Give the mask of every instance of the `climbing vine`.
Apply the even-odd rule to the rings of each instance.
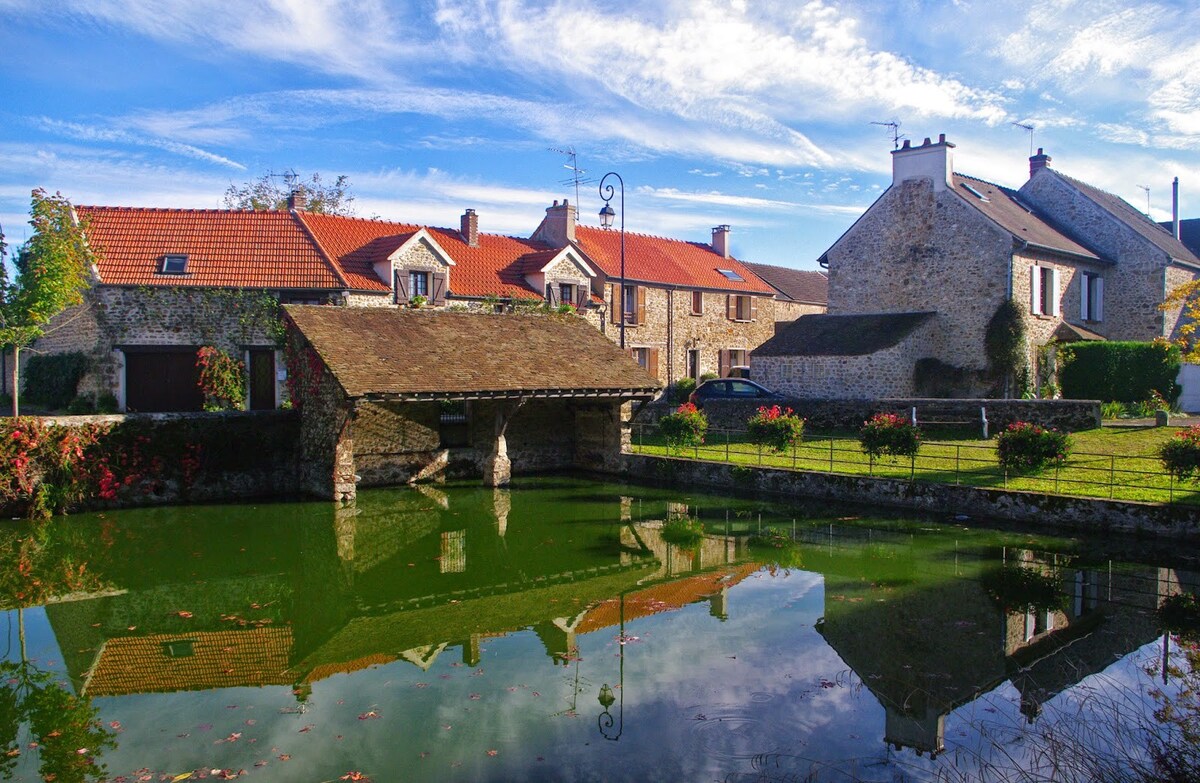
[[[1008,390],[1014,383],[1020,386],[1022,377],[1028,378],[1026,351],[1026,333],[1024,320],[1020,307],[1011,299],[1005,299],[989,321],[985,334],[984,345],[988,361],[993,374]]]
[[[204,396],[203,408],[207,411],[238,410],[242,408],[245,402],[246,382],[244,363],[211,346],[202,346],[197,352],[196,366],[199,371],[198,385]]]

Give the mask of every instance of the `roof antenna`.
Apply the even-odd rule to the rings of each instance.
[[[579,168],[577,164],[577,154],[573,146],[569,146],[564,149],[556,148],[548,148],[549,151],[556,152],[567,156],[570,160],[570,164],[563,164],[563,167],[571,171],[572,175],[565,179],[559,181],[559,184],[566,185],[574,184],[576,199],[575,203],[578,209],[579,204],[579,186],[582,184],[591,184],[597,181],[593,178],[585,178],[586,171]]]
[[[1140,184],[1136,186],[1145,191],[1146,197],[1147,208],[1146,209],[1146,215],[1149,216],[1150,212],[1150,187],[1145,185],[1140,185]]]
[[[869,124],[887,127],[891,130],[892,140],[893,138],[894,149],[898,149],[900,140],[906,138],[906,135],[899,134],[899,128],[902,124],[897,120],[889,121],[871,121]]]
[[[1034,136],[1035,126],[1031,123],[1011,122],[1011,123],[1011,124],[1024,130],[1029,133],[1030,147],[1030,157],[1032,157],[1034,153]]]

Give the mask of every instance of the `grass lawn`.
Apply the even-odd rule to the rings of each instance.
[[[1072,434],[1072,452],[1065,466],[1026,476],[1005,475],[997,466],[994,441],[952,432],[927,434],[916,459],[884,458],[872,463],[859,447],[856,432],[806,433],[804,442],[795,449],[778,455],[752,444],[743,433],[710,430],[705,445],[672,450],[672,456],[803,470],[909,479],[931,482],[1014,489],[1125,500],[1200,504],[1200,484],[1180,483],[1164,472],[1155,451],[1176,432],[1177,428],[1106,427]],[[633,452],[667,456],[668,446],[652,427],[638,427],[633,434]]]

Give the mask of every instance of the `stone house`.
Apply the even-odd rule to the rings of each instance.
[[[757,263],[744,262],[747,267],[776,291],[775,298],[775,319],[777,323],[793,321],[803,315],[826,313],[828,301],[828,276],[823,271],[804,270]]]
[[[858,378],[875,378],[866,388],[875,396],[1006,396],[1002,375],[990,367],[984,340],[989,328],[1006,302],[1016,302],[1025,326],[1032,388],[1052,378],[1041,347],[1058,340],[1099,339],[1150,339],[1171,334],[1177,319],[1156,310],[1167,289],[1200,270],[1200,260],[1155,224],[1119,199],[1047,168],[1048,156],[1031,157],[1031,178],[1019,192],[953,171],[953,145],[943,137],[915,147],[907,143],[893,153],[893,183],[820,259],[829,270],[828,315],[805,315],[775,340],[760,347],[754,367],[756,377],[771,379],[780,390],[803,397],[867,396]],[[843,352],[841,330],[878,326],[869,321],[827,321],[834,317],[921,314],[933,314],[919,334],[897,335],[898,342],[867,353]]]
[[[686,377],[696,379],[707,372],[727,376],[734,367],[748,366],[750,354],[774,332],[776,292],[729,252],[729,225],[713,228],[711,245],[628,232],[624,232],[624,278],[621,263],[621,232],[577,225],[575,207],[564,200],[551,206],[531,238],[557,248],[577,247],[596,272],[591,291],[603,299],[604,333],[627,349],[639,364],[667,385]]]

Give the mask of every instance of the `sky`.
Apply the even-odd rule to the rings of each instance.
[[[581,223],[598,224],[600,177],[613,170],[623,178],[626,230],[707,243],[713,226],[730,224],[733,254],[744,260],[808,269],[891,182],[891,122],[914,144],[943,132],[955,145],[955,170],[1015,188],[1026,180],[1031,147],[1044,147],[1056,169],[1121,196],[1159,221],[1171,217],[1171,181],[1179,176],[1183,218],[1200,214],[1200,3],[1099,0],[861,0],[658,0],[648,3],[545,0],[0,0],[0,222],[11,244],[26,238],[30,190],[60,191],[77,204],[219,208],[226,188],[269,174],[348,175],[361,216],[456,228],[464,208],[476,209],[481,231],[528,237],[554,199],[577,200],[568,150],[576,152]]]

